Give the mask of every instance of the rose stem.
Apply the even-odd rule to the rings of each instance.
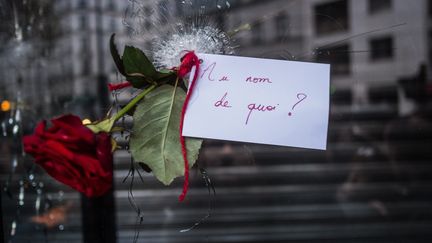
[[[130,110],[143,98],[154,89],[158,86],[155,84],[154,84],[142,92],[133,99],[123,108],[118,112],[114,118],[114,121],[116,121],[122,117]]]

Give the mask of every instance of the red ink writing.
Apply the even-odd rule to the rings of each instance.
[[[251,115],[253,111],[269,112],[274,111],[276,110],[276,106],[271,106],[269,105],[267,106],[259,104],[252,103],[248,105],[249,112],[247,116],[247,118],[245,124],[247,125],[249,121]]]
[[[296,106],[300,103],[307,98],[307,95],[303,93],[298,93],[297,95],[297,99],[298,99],[300,100],[293,105],[291,110],[293,111]],[[290,112],[289,111],[288,116],[292,116],[292,112]]]
[[[214,106],[217,107],[231,108],[230,104],[229,106],[229,101],[226,100],[228,93],[226,92],[223,97],[219,100],[215,102]]]
[[[220,79],[219,80],[220,82],[225,81],[229,81],[229,80],[227,76],[224,76]]]
[[[255,83],[272,83],[270,79],[268,78],[266,78],[252,77],[251,76],[247,78],[246,81],[246,82]]]
[[[215,62],[211,64],[205,69],[203,69],[203,71],[201,75],[201,77],[202,79],[204,75],[208,72],[208,77],[207,77],[209,81],[214,81],[214,78],[212,78],[212,74],[214,70],[214,69],[216,66],[216,62]]]
[[[213,72],[216,66],[216,62],[211,63],[209,66],[204,69],[203,70],[202,74],[201,74],[200,78],[203,78],[206,74],[209,81],[215,81],[215,79],[213,75]],[[227,76],[222,76],[221,78],[217,79],[220,82],[225,82],[229,81],[229,77]]]

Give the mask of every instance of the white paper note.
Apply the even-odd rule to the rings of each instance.
[[[330,65],[322,64],[264,59],[220,55],[198,54],[202,62],[198,79],[186,113],[183,131],[183,136],[225,140],[306,148],[326,150],[327,138],[329,108]],[[192,77],[194,72],[190,72]]]

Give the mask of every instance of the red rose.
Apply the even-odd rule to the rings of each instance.
[[[72,115],[65,115],[55,119],[51,120],[52,124],[51,128],[46,128],[46,121],[43,121],[38,124],[33,135],[23,137],[24,151],[30,154],[34,157],[36,163],[45,169],[47,173],[57,180],[90,197],[101,196],[111,188],[113,172],[111,138],[109,134],[104,132],[95,134],[89,129],[83,125],[79,117]]]

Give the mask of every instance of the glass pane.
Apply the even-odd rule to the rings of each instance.
[[[431,79],[432,37],[432,2],[428,0],[402,1],[372,0],[178,0],[80,1],[60,0],[50,1],[0,0],[0,177],[1,227],[0,242],[135,242],[241,242],[303,242],[360,243],[429,242],[432,237],[432,152],[432,83]],[[45,163],[24,152],[22,137],[33,133],[41,120],[47,120],[47,126],[52,127],[50,120],[63,114],[75,114],[84,122],[92,122],[119,111],[141,91],[130,87],[110,92],[107,85],[139,80],[136,76],[125,77],[114,62],[108,45],[113,30],[118,51],[122,57],[125,44],[140,48],[158,69],[177,70],[186,50],[219,54],[304,62],[331,64],[331,88],[322,93],[330,92],[330,113],[326,151],[205,139],[195,166],[190,171],[190,186],[185,202],[178,202],[184,177],[176,178],[169,187],[157,180],[148,166],[132,161],[128,145],[134,120],[128,115],[116,124],[127,129],[113,135],[119,147],[113,155],[113,188],[95,198],[89,198],[77,191],[77,187],[92,188],[98,183],[88,183],[93,174],[83,176],[89,167],[71,166],[57,174],[39,165]],[[60,148],[48,150],[56,158],[68,155]],[[62,183],[72,178],[72,188]],[[179,84],[184,90],[188,84]],[[77,151],[74,156],[85,155]],[[288,77],[286,70],[279,71]]]

